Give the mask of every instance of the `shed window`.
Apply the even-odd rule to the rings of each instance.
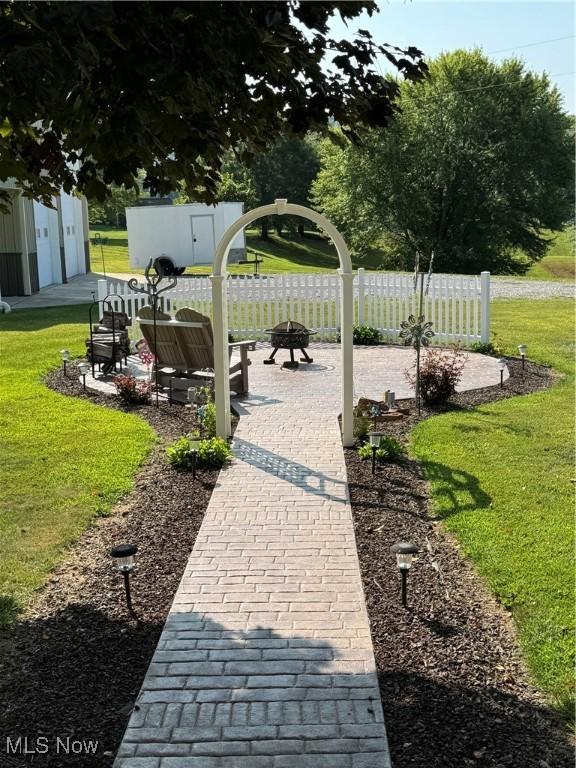
[[[40,238],[41,235],[40,230],[39,228],[36,228],[36,234],[37,238]]]
[[[72,230],[72,234],[75,234],[75,227],[76,226],[72,225],[71,230]]]
[[[67,233],[67,235],[70,235],[70,226],[68,226],[66,227]]]
[[[45,227],[43,231],[44,231],[44,236],[47,237],[48,237],[48,228]]]

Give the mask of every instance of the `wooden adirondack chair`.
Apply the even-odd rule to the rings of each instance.
[[[143,335],[153,353],[158,355],[159,367],[170,367],[176,369],[175,378],[183,378],[213,384],[214,374],[214,345],[212,327],[209,318],[189,308],[182,308],[176,312],[174,319],[163,313],[157,312],[157,350],[154,345],[153,314],[150,306],[140,310],[138,317]],[[255,341],[242,341],[229,344],[229,355],[236,347],[240,354],[240,361],[230,366],[230,389],[237,394],[244,394],[248,392],[248,368],[251,363],[248,357],[248,350],[254,347]]]

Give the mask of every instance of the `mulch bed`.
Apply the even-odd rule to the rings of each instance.
[[[103,768],[111,766],[198,531],[219,472],[202,470],[193,483],[191,473],[177,472],[166,465],[165,445],[191,429],[191,413],[183,407],[161,404],[157,410],[154,406],[122,407],[115,398],[83,392],[73,365],[67,378],[59,370],[48,375],[47,384],[57,391],[137,414],[149,422],[161,438],[136,478],[136,487],[114,508],[112,517],[98,519],[74,547],[67,561],[56,570],[30,610],[9,629],[0,631],[0,766],[62,767],[66,766]],[[108,552],[113,545],[128,541],[139,547],[138,568],[132,580],[133,602],[139,621],[127,615],[122,577],[116,572]],[[48,737],[50,749],[47,754],[7,756],[5,737],[28,737],[30,750],[34,749],[36,737]],[[55,738],[99,741],[96,755],[56,754]]]
[[[0,631],[0,766],[79,767],[110,768],[219,473],[202,471],[194,484],[190,474],[174,472],[164,461],[164,445],[190,429],[190,412],[177,406],[126,408],[105,395],[83,393],[72,368],[67,378],[59,370],[48,375],[47,385],[60,392],[135,413],[147,419],[162,438],[136,478],[136,488],[115,507],[113,516],[97,520],[74,547],[65,563],[56,570],[31,609],[11,629]],[[407,460],[385,466],[373,479],[369,462],[361,462],[353,450],[345,451],[358,545],[394,767],[451,768],[513,766],[517,768],[561,768],[572,764],[572,754],[557,723],[529,683],[517,653],[515,637],[507,614],[488,596],[478,577],[427,513],[427,491],[418,462]],[[528,363],[526,372],[518,376],[519,363],[509,361],[512,378],[505,388],[489,388],[456,396],[448,408],[470,408],[479,404],[548,387],[554,375],[546,369]],[[427,549],[415,566],[409,583],[410,611],[399,608],[398,573],[387,547],[398,538],[413,538]],[[139,622],[126,613],[122,581],[110,563],[109,548],[120,541],[133,541],[140,549],[138,570],[133,579],[133,599]],[[5,755],[5,736],[29,737],[28,749],[34,749],[36,737],[47,736],[51,748],[47,754]],[[55,737],[99,741],[96,755],[55,753]],[[386,425],[386,431],[404,440],[417,419],[414,413],[403,422]]]
[[[454,542],[428,513],[427,487],[419,462],[407,458],[380,466],[372,477],[370,461],[361,461],[353,448],[345,450],[356,537],[394,768],[504,768],[561,768],[574,765],[573,749],[560,721],[548,710],[542,696],[531,686],[517,649],[517,642],[509,614],[495,601]],[[499,386],[458,394],[442,409],[422,408],[422,419],[447,409],[468,409],[507,397],[548,388],[557,377],[551,370],[527,362],[525,372],[514,359],[508,361],[511,377],[502,390]],[[389,547],[398,540],[414,540],[421,552],[410,573],[408,583],[408,610],[401,607],[399,572]],[[402,401],[412,409],[405,421],[387,423],[382,430],[406,442],[410,429],[419,421],[413,401]]]

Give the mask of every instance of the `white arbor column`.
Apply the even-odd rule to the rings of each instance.
[[[227,439],[231,434],[230,403],[229,373],[228,334],[227,301],[226,290],[226,275],[211,275],[212,287],[213,315],[214,349],[215,404],[216,408],[216,435]]]
[[[340,281],[340,302],[341,312],[340,323],[341,345],[342,375],[342,431],[343,445],[348,448],[354,444],[353,407],[353,332],[354,310],[353,283],[354,275],[339,269]]]
[[[340,263],[341,287],[340,296],[341,318],[342,378],[342,420],[343,442],[346,447],[353,445],[353,331],[354,313],[352,264],[349,252],[342,236],[330,221],[320,214],[303,206],[288,203],[284,198],[245,213],[225,231],[215,251],[212,281],[214,342],[216,425],[217,435],[226,438],[231,434],[229,376],[227,299],[226,292],[226,265],[230,246],[235,236],[246,226],[261,217],[275,214],[280,215],[286,214],[300,216],[316,223],[331,239],[337,251]]]

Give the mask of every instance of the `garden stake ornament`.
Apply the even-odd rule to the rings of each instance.
[[[152,307],[153,313],[153,329],[154,349],[157,350],[157,313],[160,294],[175,287],[177,283],[177,278],[170,278],[168,284],[160,289],[159,284],[165,279],[160,267],[156,266],[156,275],[150,275],[153,263],[151,258],[144,272],[146,282],[146,286],[140,285],[135,277],[128,281],[128,286],[134,291],[148,296],[149,302]],[[155,406],[159,407],[158,355],[154,354]]]
[[[419,272],[420,258],[421,253],[417,252],[415,261],[414,282],[414,292],[417,292],[418,280],[420,276],[420,291],[418,317],[412,314],[405,320],[400,323],[401,330],[398,336],[403,340],[405,345],[412,345],[416,352],[416,389],[415,393],[418,415],[421,416],[420,370],[420,354],[422,346],[428,346],[431,338],[435,335],[432,329],[432,322],[425,322],[425,317],[423,311],[423,297],[428,294],[431,280],[434,255],[432,251],[427,276],[426,288],[424,291],[424,272]]]

